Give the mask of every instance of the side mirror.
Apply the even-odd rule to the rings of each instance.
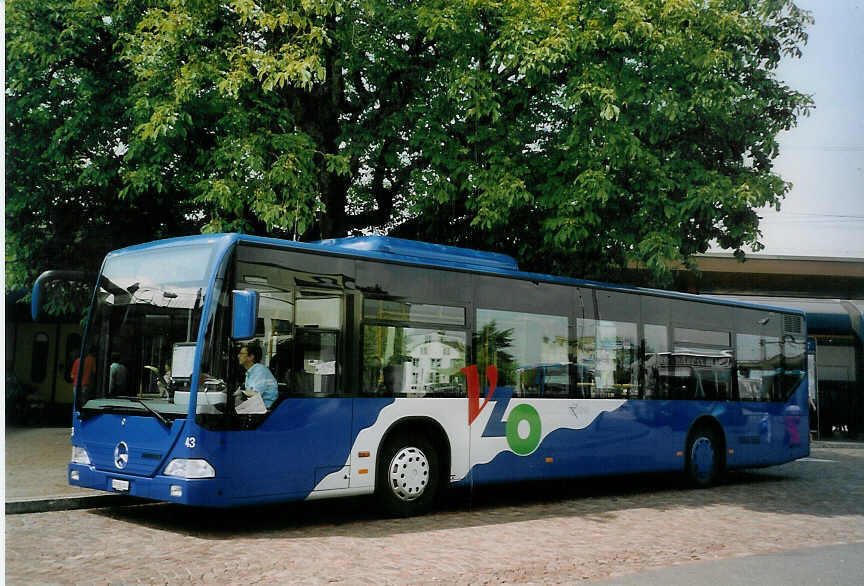
[[[44,318],[43,305],[45,301],[47,284],[54,281],[60,281],[90,283],[95,280],[97,274],[83,271],[50,270],[42,273],[35,282],[33,287],[31,301],[31,316],[34,322],[40,321]]]
[[[259,296],[256,291],[246,290],[233,290],[232,297],[233,312],[231,337],[234,341],[253,339],[255,334]]]

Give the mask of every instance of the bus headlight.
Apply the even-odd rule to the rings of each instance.
[[[189,479],[202,478],[211,478],[215,477],[215,470],[210,463],[202,459],[174,459],[169,462],[164,471],[165,476],[172,476]]]
[[[90,466],[91,462],[89,456],[85,448],[78,446],[72,445],[72,451],[71,462],[75,464],[86,465]]]

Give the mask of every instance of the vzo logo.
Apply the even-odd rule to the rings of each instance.
[[[484,437],[506,437],[509,446],[516,454],[524,456],[533,453],[539,445],[541,437],[541,419],[535,408],[529,404],[520,404],[513,408],[505,422],[503,418],[512,397],[512,389],[507,390],[501,389],[493,411],[482,435]],[[489,365],[486,370],[486,377],[490,385],[482,404],[480,404],[480,394],[479,375],[476,365],[471,365],[459,370],[466,376],[468,389],[468,422],[470,426],[491,400],[497,388],[498,372],[494,365]]]

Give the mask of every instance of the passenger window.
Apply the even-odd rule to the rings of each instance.
[[[294,372],[296,379],[294,383],[297,392],[304,394],[318,394],[323,393],[332,394],[336,392],[336,374],[338,338],[337,333],[317,330],[298,329],[297,337],[298,359],[298,367]]]
[[[731,337],[730,332],[702,330],[683,328],[675,328],[674,331],[676,345],[699,347],[729,347],[731,344]]]
[[[784,359],[785,373],[789,375],[795,375],[802,374],[806,369],[806,342],[804,336],[798,336],[784,335],[783,344],[782,346]]]
[[[736,338],[737,360],[737,378],[740,399],[747,401],[780,401],[784,400],[781,376],[782,372],[780,340],[778,337],[755,334],[738,334]]]
[[[669,389],[670,357],[668,337],[668,328],[664,325],[644,324],[644,332],[645,360],[644,364],[645,378],[645,399],[669,399]]]
[[[739,399],[746,401],[766,401],[785,402],[801,383],[806,372],[806,343],[802,318],[798,315],[788,314],[781,315],[763,312],[752,312],[740,325],[742,331],[736,335],[737,380]]]
[[[731,336],[730,332],[678,328],[674,328],[674,350],[669,356],[665,374],[668,387],[669,398],[681,400],[704,400],[709,401],[728,400],[730,396],[732,363]]]
[[[579,318],[577,322],[578,352],[580,369],[585,382],[580,382],[581,396],[588,398],[639,398],[639,385],[637,351],[637,327],[635,323],[587,319]]]
[[[480,309],[477,312],[477,319],[474,345],[482,389],[488,385],[485,375],[487,366],[494,364],[498,370],[498,387],[513,387],[514,395],[522,397],[568,397],[570,393],[570,374],[568,326],[568,317],[562,316]]]
[[[465,309],[461,307],[416,303],[395,299],[365,298],[363,304],[363,344],[362,389],[365,394],[384,396],[430,397],[466,397],[465,380],[460,371],[466,364],[466,331],[453,328],[465,325]]]
[[[342,296],[331,292],[302,291],[297,299],[297,309],[296,318],[298,327],[337,330],[341,329],[342,313]]]
[[[384,325],[365,325],[363,329],[363,393],[381,396],[435,397],[466,397],[464,378],[459,371],[465,367],[466,337],[465,331],[440,330]]]
[[[577,323],[576,340],[571,345],[571,361],[573,374],[574,396],[578,398],[591,398],[595,388],[596,325],[596,319],[576,319]]]
[[[271,371],[276,378],[281,392],[287,392],[292,378],[292,371],[294,367],[293,353],[295,337],[295,306],[293,290],[289,289],[284,291],[264,291],[260,292],[258,327],[256,335],[264,350],[263,362]]]
[[[794,335],[784,334],[782,342],[783,364],[782,389],[780,400],[786,400],[793,393],[804,377],[806,372],[806,341],[804,337],[800,335]]]
[[[271,369],[276,376],[281,388],[292,394],[316,395],[337,393],[340,335],[342,331],[342,314],[343,296],[338,293],[322,291],[302,290],[297,293],[295,300],[295,326],[293,339],[283,347],[283,353],[274,355],[275,360],[271,362]],[[287,368],[283,366],[287,362]]]

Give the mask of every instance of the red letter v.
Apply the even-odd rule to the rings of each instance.
[[[489,382],[489,390],[482,405],[479,404],[479,378],[476,365],[470,365],[459,370],[466,375],[468,390],[468,421],[470,426],[492,397],[496,388],[498,375],[497,368],[493,365],[489,365],[486,371],[486,375]]]

